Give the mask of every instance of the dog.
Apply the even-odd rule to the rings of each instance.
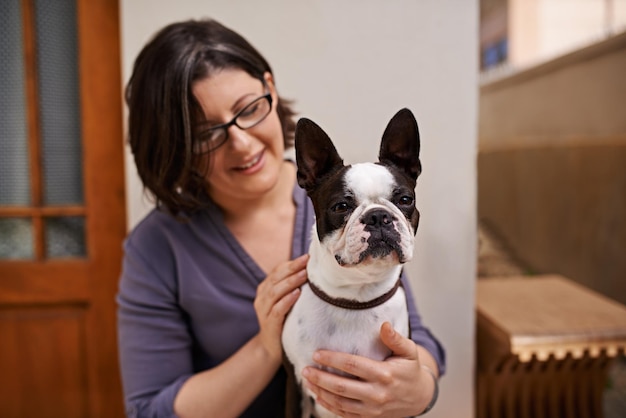
[[[401,266],[411,259],[420,215],[415,205],[416,181],[421,172],[420,141],[417,122],[409,109],[400,109],[389,122],[382,137],[378,161],[345,165],[328,135],[313,121],[303,118],[298,121],[295,134],[295,144],[298,184],[305,189],[313,204],[315,219],[309,251],[310,256],[307,266],[308,282],[302,286],[300,296],[285,320],[282,336],[285,365],[288,377],[286,417],[336,417],[314,401],[314,395],[304,387],[301,371],[307,366],[316,366],[311,357],[317,349],[345,352],[380,360],[388,358],[392,353],[379,339],[381,325],[387,320],[401,335],[408,336],[410,328],[405,292],[400,283]],[[336,370],[330,370],[335,373],[346,374]]]

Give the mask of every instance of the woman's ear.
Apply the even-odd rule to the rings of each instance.
[[[264,73],[263,77],[267,86],[268,86],[269,92],[271,93],[274,103],[278,103],[278,96],[275,85],[273,75],[269,72],[268,71]]]
[[[266,71],[263,75],[263,77],[267,85],[275,89],[273,75],[268,71]]]

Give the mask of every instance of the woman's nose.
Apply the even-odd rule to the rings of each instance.
[[[233,125],[228,128],[229,141],[228,141],[232,149],[239,150],[246,149],[250,146],[253,139],[249,133],[235,125]]]

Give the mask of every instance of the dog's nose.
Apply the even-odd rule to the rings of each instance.
[[[361,217],[361,222],[366,225],[372,227],[377,227],[381,228],[388,227],[392,225],[395,218],[387,211],[383,209],[375,209],[368,212]]]

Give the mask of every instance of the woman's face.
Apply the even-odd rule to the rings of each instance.
[[[207,174],[207,180],[209,184],[209,194],[216,203],[234,200],[259,198],[272,189],[277,182],[283,163],[284,144],[281,124],[276,109],[278,99],[271,74],[265,73],[266,87],[261,81],[238,69],[225,69],[194,83],[192,90],[194,95],[201,107],[208,127],[230,122],[244,107],[268,92],[272,95],[273,102],[271,111],[267,117],[253,127],[243,130],[234,125],[227,128],[228,138],[224,144],[206,155],[204,163],[210,163],[210,169]],[[204,172],[203,166],[199,171]]]

